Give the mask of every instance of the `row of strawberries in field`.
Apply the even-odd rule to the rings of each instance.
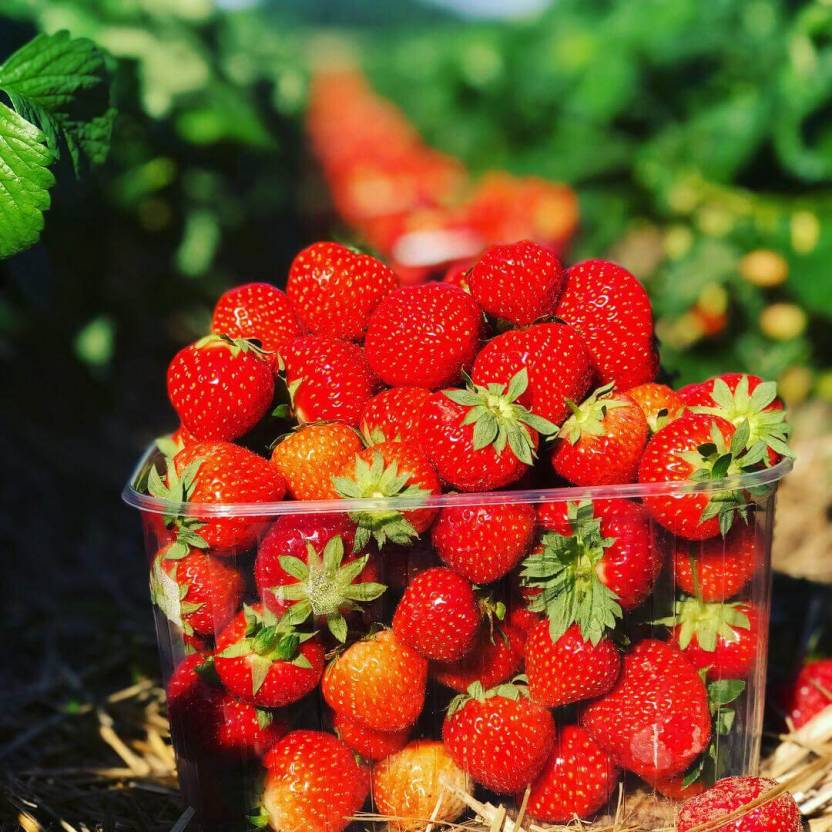
[[[788,427],[774,386],[752,375],[728,374],[675,391],[661,382],[649,299],[637,279],[619,265],[596,259],[564,269],[550,249],[527,241],[490,247],[467,268],[452,269],[445,281],[406,287],[380,260],[333,243],[317,243],[297,254],[284,292],[264,282],[239,286],[218,299],[210,335],[178,352],[168,370],[168,393],[182,425],[162,446],[168,455],[165,471],[150,469],[146,487],[153,496],[199,505],[331,500],[319,513],[283,512],[272,523],[247,511],[166,515],[152,572],[153,597],[198,652],[178,666],[169,686],[171,720],[180,753],[261,755],[266,774],[260,820],[278,831],[343,829],[367,799],[400,830],[460,818],[473,785],[526,802],[527,815],[547,823],[591,816],[605,806],[625,770],[675,798],[697,793],[720,737],[731,731],[733,710],[757,661],[763,612],[742,598],[760,561],[763,497],[735,484],[714,489],[708,483],[767,468],[787,454]],[[441,493],[690,481],[703,484],[695,492],[563,501],[537,496],[442,501]],[[331,731],[298,727],[298,709],[319,691]],[[679,593],[658,621],[644,611],[663,574]],[[447,707],[431,737],[431,685],[448,692]],[[287,417],[293,425],[263,456],[262,435],[272,438]],[[254,549],[251,583],[239,567]],[[658,626],[668,639],[647,637]]]

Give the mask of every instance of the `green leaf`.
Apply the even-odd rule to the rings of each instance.
[[[339,613],[335,613],[327,617],[327,627],[334,637],[342,644],[346,642],[347,634],[347,624],[344,616]]]
[[[273,715],[268,711],[256,707],[256,719],[258,727],[262,730],[267,728],[273,723]]]
[[[252,686],[252,695],[256,695],[259,690],[262,686],[267,676],[272,664],[269,659],[261,656],[254,656],[250,662]]]
[[[740,680],[719,680],[711,683],[708,687],[708,695],[712,712],[722,706],[732,703],[741,696],[745,689],[746,685],[744,681]]]

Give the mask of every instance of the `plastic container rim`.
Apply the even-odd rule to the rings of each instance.
[[[158,451],[152,444],[142,456],[122,492],[122,498],[127,505],[144,512],[169,516],[229,517],[250,516],[256,517],[341,512],[362,512],[389,509],[407,510],[417,508],[458,508],[508,504],[574,501],[584,499],[640,498],[658,496],[676,496],[694,493],[707,493],[763,487],[777,482],[793,469],[793,461],[786,457],[774,466],[717,480],[701,481],[690,480],[587,486],[570,486],[528,490],[434,494],[424,498],[338,499],[307,501],[284,500],[275,502],[247,503],[219,503],[201,504],[164,500],[140,492],[134,487]]]

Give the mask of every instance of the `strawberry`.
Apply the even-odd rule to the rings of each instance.
[[[322,685],[323,696],[331,708],[368,727],[380,731],[393,732],[405,730],[414,724],[423,708],[428,668],[428,662],[417,653],[398,639],[392,630],[382,630],[352,645],[330,662],[324,674]]]
[[[620,773],[611,756],[598,745],[581,726],[567,725],[560,730],[554,749],[541,772],[532,784],[526,809],[529,816],[537,821],[551,823],[567,823],[576,817],[586,818],[597,813],[607,804],[619,780]],[[519,804],[524,797],[521,793],[516,797]]]
[[[293,308],[310,333],[349,340],[359,340],[363,337],[371,313],[383,298],[398,287],[399,281],[393,270],[376,258],[333,242],[317,242],[302,250],[294,259],[290,267],[286,291]]]
[[[150,495],[176,504],[168,520],[180,543],[201,548],[210,547],[215,554],[233,554],[254,544],[263,526],[262,518],[196,516],[182,515],[180,505],[186,503],[200,505],[247,503],[267,503],[280,501],[285,493],[285,483],[279,472],[264,459],[251,451],[229,442],[201,442],[184,448],[172,460],[168,459],[164,481],[154,466],[149,473],[147,487]]]
[[[671,800],[679,802],[703,793],[707,788],[706,784],[700,778],[690,783],[686,782],[687,778],[681,775],[678,775],[649,783],[658,793]]]
[[[262,813],[256,825],[269,826],[275,832],[341,832],[351,823],[350,819],[363,805],[369,790],[369,777],[366,769],[358,764],[349,748],[335,736],[323,732],[303,729],[290,732],[268,752],[264,759],[266,774],[262,799]]]
[[[299,422],[338,421],[357,428],[360,413],[365,403],[373,396],[378,383],[360,346],[349,342],[323,336],[304,336],[293,341],[284,350],[285,376],[294,414]]]
[[[580,405],[570,405],[573,412],[560,428],[551,458],[552,466],[557,474],[575,485],[598,485],[633,482],[637,479],[639,464],[648,436],[647,421],[639,406],[625,394],[613,394],[611,384],[596,390]]]
[[[658,359],[653,336],[653,317],[649,297],[640,282],[623,267],[604,260],[588,260],[574,265],[567,270],[565,284],[555,310],[555,315],[575,328],[583,338],[592,356],[598,381],[603,385],[613,383],[620,391],[654,380],[658,371]]]
[[[736,523],[724,538],[719,536],[702,541],[691,541],[680,538],[673,538],[673,571],[676,587],[707,602],[718,602],[727,600],[739,594],[751,579],[756,565],[758,541],[754,523]]]
[[[437,283],[405,287],[394,290],[377,306],[370,319],[365,342],[366,355],[371,367],[385,383],[391,386],[416,386],[434,389],[457,383],[463,370],[469,370],[479,345],[482,326],[482,313],[470,295],[458,287]]]
[[[431,392],[423,387],[395,387],[383,391],[368,401],[362,410],[359,424],[361,432],[369,444],[376,444],[387,441],[401,441],[415,437],[422,409]]]
[[[151,594],[154,602],[165,614],[169,620],[180,626],[185,635],[211,636],[225,626],[237,610],[244,592],[245,584],[243,577],[234,567],[201,551],[178,542],[174,542],[162,548],[154,558],[150,576]]]
[[[832,659],[822,659],[806,663],[802,668],[790,690],[787,696],[785,706],[786,712],[795,729],[799,729],[832,704]]]
[[[553,639],[550,633],[550,622],[544,619],[532,628],[526,642],[524,656],[530,696],[532,700],[546,707],[558,707],[602,695],[610,691],[619,676],[621,665],[621,658],[617,648],[608,638],[601,638],[596,644],[585,640],[578,626],[573,624],[561,635]]]
[[[442,283],[447,283],[461,288],[466,291],[470,291],[467,278],[470,271],[475,261],[466,259],[454,263],[448,267],[442,279]]]
[[[466,281],[474,298],[483,310],[492,317],[519,326],[525,326],[552,314],[565,279],[563,268],[551,251],[527,240],[514,243],[490,246],[485,251],[467,276]]]
[[[589,388],[593,378],[592,358],[578,333],[565,323],[541,323],[519,330],[509,330],[490,340],[479,352],[473,365],[472,378],[477,385],[486,386],[492,383],[506,384],[524,367],[529,375],[527,388],[518,402],[554,424],[561,424],[570,412],[567,400],[582,401]]]
[[[270,712],[255,707],[250,703],[224,695],[219,706],[219,720],[217,728],[217,745],[219,750],[240,758],[261,757],[289,731],[288,723]]]
[[[274,379],[271,365],[266,355],[250,341],[217,335],[209,335],[179,351],[170,363],[167,373],[167,388],[169,399],[181,422],[192,435],[201,440],[233,440],[245,434],[259,422],[271,405],[274,394]]]
[[[452,506],[441,509],[432,529],[432,541],[437,554],[444,563],[473,583],[486,584],[499,580],[512,570],[529,550],[535,531],[535,510],[530,504],[500,504],[458,507]]]
[[[644,602],[652,591],[662,566],[661,554],[656,544],[647,512],[638,504],[619,499],[574,503],[545,503],[538,507],[539,522],[545,528],[554,530],[543,535],[540,546],[524,562],[521,575],[531,609],[536,612],[545,612],[549,618],[551,638],[556,642],[571,624],[577,623],[584,638],[598,645],[606,630],[614,627],[623,610],[632,610]]]
[[[214,667],[224,687],[233,695],[261,707],[274,708],[285,706],[300,699],[315,688],[321,677],[324,666],[324,649],[314,635],[299,633],[259,605],[245,607],[217,637],[217,651],[214,656]]]
[[[682,415],[686,408],[684,400],[674,391],[666,385],[653,382],[648,382],[626,390],[627,397],[635,402],[642,411],[646,419],[651,434],[656,432],[670,422]]]
[[[471,583],[451,570],[443,567],[436,567],[425,571],[414,578],[406,589],[396,609],[392,622],[393,629],[398,639],[426,658],[437,661],[455,661],[460,659],[473,648],[481,621],[480,609]]]
[[[286,436],[275,445],[271,458],[272,463],[285,479],[289,495],[296,500],[314,500],[335,499],[337,495],[332,484],[332,477],[340,472],[364,446],[354,429],[339,422],[305,424]]]
[[[222,691],[208,683],[204,677],[207,671],[205,655],[194,653],[184,658],[171,675],[166,688],[168,713],[171,733],[178,754],[187,759],[195,759],[204,754],[216,751],[216,735],[217,717],[223,696]]]
[[[393,732],[384,732],[370,728],[340,712],[333,712],[333,727],[340,739],[344,742],[357,754],[367,761],[379,761],[397,752],[407,744],[409,735],[409,729]]]
[[[302,334],[302,328],[286,294],[275,286],[261,282],[254,282],[231,288],[221,295],[214,308],[211,326],[211,332],[234,339],[256,339],[265,351],[270,353],[275,367],[279,362],[279,355],[292,340]]]
[[[475,682],[466,694],[456,697],[449,707],[442,731],[442,738],[453,760],[478,783],[499,794],[512,794],[525,789],[539,774],[554,746],[556,733],[554,720],[548,710],[530,700],[527,689],[520,684],[512,683],[485,690]]]
[[[468,793],[471,788],[470,778],[453,760],[441,742],[423,739],[411,743],[374,767],[372,774],[372,796],[377,813],[392,818],[389,824],[389,832],[417,832],[424,829],[428,821],[443,826],[457,820],[468,808],[451,789]]]
[[[440,683],[459,693],[464,693],[475,682],[479,682],[485,690],[509,680],[519,672],[523,662],[524,636],[522,630],[508,624],[502,623],[491,628],[481,627],[474,647],[460,659],[454,662],[435,662],[432,666],[433,677]]]
[[[524,368],[514,376],[508,386],[494,384],[484,387],[473,385],[464,390],[450,389],[434,393],[424,406],[419,426],[419,440],[423,451],[443,481],[463,491],[487,491],[502,487],[517,480],[532,466],[540,433],[547,435],[555,431],[555,426],[518,404],[517,400],[527,387],[527,373]]]
[[[342,469],[341,475],[333,478],[333,484],[337,494],[346,499],[402,498],[417,503],[419,499],[441,491],[439,480],[417,444],[413,440],[397,442],[391,441],[372,446],[356,454],[353,460]],[[372,537],[381,548],[388,540],[396,544],[408,544],[431,525],[437,511],[431,508],[417,508],[403,511],[393,508],[353,511],[350,517],[357,525],[354,547],[363,549]]]
[[[542,616],[538,613],[531,611],[522,600],[515,600],[509,604],[505,619],[506,625],[514,628],[522,634],[524,645],[530,631],[538,622],[542,620]]]
[[[677,832],[687,832],[705,825],[717,832],[800,832],[803,827],[798,806],[793,796],[787,792],[781,794],[732,820],[726,820],[724,824],[715,825],[719,819],[727,817],[779,786],[776,780],[756,777],[728,777],[718,782],[707,791],[686,801],[679,809],[677,820]]]
[[[588,705],[583,712],[580,722],[594,740],[612,755],[618,764],[650,781],[680,774],[708,747],[712,731],[707,690],[698,673],[677,648],[649,638],[637,644],[624,658],[622,674],[611,692]]]

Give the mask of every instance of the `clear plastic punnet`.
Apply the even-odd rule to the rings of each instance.
[[[152,448],[140,462],[122,496],[141,513],[160,654],[182,793],[201,829],[336,832],[340,830],[557,829],[579,818],[602,829],[616,813],[647,829],[673,818],[676,803],[722,776],[755,774],[760,756],[770,603],[770,557],[777,485],[792,467],[789,459],[747,474],[717,480],[437,495],[414,499],[342,500],[203,505],[167,502],[143,493],[152,468],[164,471],[163,456]],[[720,533],[699,540],[674,537],[660,521],[692,502],[730,506],[733,514]],[[355,529],[407,518],[412,535],[382,543]],[[451,605],[450,627],[431,616]]]

